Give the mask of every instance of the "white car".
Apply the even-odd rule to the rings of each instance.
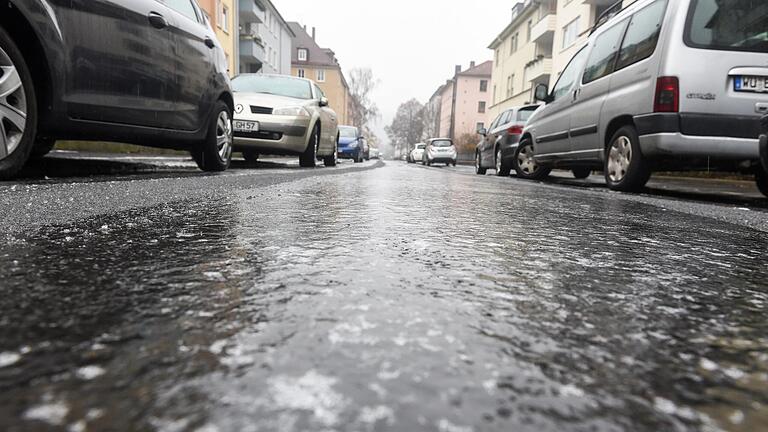
[[[370,159],[379,159],[381,158],[381,154],[378,148],[374,147],[370,147]]]
[[[451,165],[456,166],[457,164],[458,152],[452,140],[448,138],[436,138],[428,140],[423,155],[422,164],[430,166],[435,163],[445,163],[447,167]]]
[[[339,135],[337,114],[329,107],[327,99],[321,89],[311,80],[281,75],[251,74],[242,74],[232,80],[235,106],[233,123],[234,131],[234,150],[242,152],[247,162],[255,162],[260,154],[283,155],[299,155],[300,167],[315,167],[317,160],[322,160],[326,166],[336,166]]]
[[[415,145],[415,147],[409,154],[408,159],[408,163],[415,163],[418,161],[422,161],[423,156],[426,146],[427,145],[423,143],[419,143]]]

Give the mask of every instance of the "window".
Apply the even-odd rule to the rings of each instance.
[[[323,69],[318,69],[317,72],[317,81],[320,82],[325,82],[326,77],[325,76],[325,70]]]
[[[479,131],[485,128],[484,122],[478,122],[476,125],[476,131],[480,132]]]
[[[527,36],[526,41],[529,42],[531,41],[532,29],[533,25],[533,21],[532,19],[528,21],[527,26]]]
[[[611,74],[614,70],[616,56],[618,52],[620,41],[626,27],[626,21],[615,25],[596,38],[591,50],[586,66],[583,78],[583,84],[591,82]]]
[[[497,87],[498,86],[494,85],[493,90],[493,103],[495,104],[497,101]]]
[[[308,50],[304,48],[299,48],[298,51],[298,61],[308,61]]]
[[[566,48],[570,46],[576,42],[579,36],[579,19],[578,17],[563,28],[563,41],[562,48]]]
[[[515,75],[513,74],[508,77],[507,86],[507,98],[513,97],[514,93],[514,81]]]
[[[488,88],[488,81],[486,80],[481,80],[480,83],[480,92],[487,92]]]
[[[768,53],[768,34],[766,30],[768,26],[768,2],[763,1],[725,0],[692,0],[685,30],[685,41],[688,46],[708,49]]]
[[[223,31],[227,33],[229,33],[229,20],[230,14],[229,9],[226,5],[222,5],[221,14],[221,22],[220,26]]]
[[[478,113],[485,113],[486,111],[486,102],[484,101],[480,101],[478,104]]]
[[[327,97],[326,96],[325,94],[319,86],[315,85],[314,86],[315,92],[317,96],[318,99],[323,98]]]
[[[298,69],[297,72],[297,76],[301,78],[305,78],[305,70],[303,69]]]
[[[180,13],[185,16],[197,22],[198,18],[195,12],[195,10],[190,0],[165,0],[166,5]]]
[[[510,38],[510,54],[516,52],[518,48],[519,32],[518,32]]]
[[[582,69],[587,52],[586,48],[582,48],[572,59],[562,73],[554,87],[552,97],[556,100],[568,93],[571,89]]]
[[[528,120],[531,116],[538,108],[538,106],[531,106],[529,107],[524,107],[520,109],[517,113],[517,121],[525,122],[529,121]]]
[[[659,36],[666,6],[666,0],[660,0],[639,11],[632,17],[620,51],[619,58],[616,68],[621,69],[645,59],[651,56],[655,50]]]

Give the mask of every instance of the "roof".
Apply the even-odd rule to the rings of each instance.
[[[335,57],[333,51],[329,49],[321,48],[311,36],[307,32],[303,26],[296,22],[287,23],[295,35],[293,39],[293,48],[291,58],[292,64],[299,64],[311,66],[316,66],[339,67],[339,64]],[[298,61],[298,49],[308,49],[308,61]]]
[[[464,76],[487,77],[491,77],[492,73],[493,62],[489,60],[478,65],[465,71],[459,73],[458,76]]]
[[[525,18],[527,18],[528,14],[534,12],[539,6],[539,2],[532,0],[527,0],[523,1],[519,1],[512,9],[513,13],[512,19],[508,25],[488,46],[489,49],[495,49],[505,41],[511,34],[515,30],[523,23]]]

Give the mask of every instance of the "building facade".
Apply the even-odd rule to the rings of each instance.
[[[237,71],[236,67],[238,50],[235,14],[236,9],[235,5],[237,0],[199,0],[199,3],[216,34],[217,38],[224,49],[227,60],[230,75],[234,75]]]
[[[292,43],[294,35],[290,27],[270,0],[238,0],[239,35],[238,46],[239,50],[237,70],[241,73],[291,74],[291,63]]]
[[[556,30],[553,45],[554,56],[553,61],[553,68],[557,72],[556,77],[564,69],[577,50],[586,40],[592,27],[601,14],[616,2],[616,0],[558,0],[556,14]]]
[[[439,136],[456,139],[466,134],[475,134],[480,127],[486,127],[490,98],[490,88],[492,61],[487,61],[477,65],[472,61],[468,70],[462,71],[462,66],[456,65],[454,77],[441,86],[428,103],[439,107],[437,131]]]
[[[314,80],[328,98],[330,107],[335,111],[338,116],[339,124],[344,125],[351,124],[350,106],[352,101],[350,89],[337,58],[332,50],[320,47],[316,41],[316,29],[312,28],[312,35],[308,33],[306,28],[295,22],[288,22],[289,26],[295,36],[292,45],[291,75]]]

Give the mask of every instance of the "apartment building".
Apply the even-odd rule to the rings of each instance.
[[[511,21],[507,26],[492,42],[488,47],[494,51],[494,62],[491,81],[492,91],[492,99],[489,115],[490,119],[507,108],[533,103],[533,88],[539,83],[550,83],[553,70],[553,43],[556,31],[556,0],[527,0],[513,6]]]
[[[441,86],[429,101],[433,104],[438,104],[440,113],[435,116],[440,120],[437,129],[439,137],[458,138],[465,134],[475,134],[478,128],[483,127],[487,124],[488,112],[490,97],[490,88],[492,61],[487,61],[478,65],[472,60],[468,69],[463,71],[461,64],[455,67],[454,77]]]
[[[236,67],[238,47],[237,46],[235,18],[235,5],[237,0],[200,0],[199,3],[216,34],[217,38],[224,49],[228,64],[228,68],[232,76],[237,71]]]
[[[239,54],[237,70],[242,73],[290,74],[291,69],[292,42],[295,35],[288,24],[270,0],[238,0],[239,36]]]
[[[559,72],[563,70],[576,51],[586,40],[591,29],[600,15],[618,0],[558,0],[556,11],[556,30],[553,45],[553,69],[557,72],[555,77],[559,76]]]
[[[288,24],[294,35],[292,47],[291,75],[311,79],[316,82],[328,98],[330,106],[338,115],[339,124],[346,125],[351,124],[350,105],[352,101],[349,86],[334,52],[330,49],[320,47],[316,41],[317,32],[313,27],[310,35],[305,27],[296,22],[289,22]]]

